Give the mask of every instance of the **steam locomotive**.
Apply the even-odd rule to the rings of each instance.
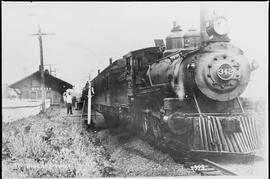
[[[205,154],[218,155],[222,154],[233,155],[251,155],[259,149],[261,145],[257,119],[258,114],[248,110],[243,104],[243,100],[240,96],[248,85],[250,76],[256,65],[250,62],[241,49],[231,44],[228,36],[227,19],[219,15],[209,20],[204,32],[198,32],[194,28],[183,34],[183,30],[174,23],[171,33],[166,39],[166,46],[160,41],[156,40],[156,46],[132,51],[115,61],[110,60],[110,65],[96,76],[91,82],[92,90],[92,108],[101,113],[109,124],[115,124],[126,123],[132,126],[132,129],[157,141],[187,154],[193,154],[200,155]],[[208,40],[202,40],[205,32],[208,36]]]

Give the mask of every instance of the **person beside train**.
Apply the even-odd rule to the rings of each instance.
[[[71,116],[73,114],[72,111],[72,97],[71,92],[67,90],[66,96],[67,110],[67,116],[70,112]]]

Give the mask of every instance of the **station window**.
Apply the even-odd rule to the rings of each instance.
[[[51,91],[46,91],[46,99],[50,99],[51,97]]]
[[[38,92],[34,91],[31,91],[30,96],[31,99],[36,99],[37,95],[36,93]]]
[[[42,95],[41,90],[37,92],[37,98],[40,99],[42,98]]]

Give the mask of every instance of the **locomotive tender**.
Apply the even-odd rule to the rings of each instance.
[[[260,135],[257,125],[257,114],[247,110],[242,104],[240,96],[248,85],[251,72],[257,67],[249,61],[240,48],[232,45],[227,35],[228,31],[226,18],[217,15],[209,21],[205,31],[199,32],[193,29],[184,34],[181,28],[175,24],[170,34],[166,39],[166,50],[162,46],[146,48],[132,51],[115,61],[110,60],[110,65],[96,76],[91,82],[93,90],[92,107],[97,111],[103,114],[105,121],[112,124],[127,123],[135,130],[156,140],[183,152],[190,154],[209,154],[213,155],[228,154],[252,154],[261,147]],[[205,32],[210,38],[202,40]]]

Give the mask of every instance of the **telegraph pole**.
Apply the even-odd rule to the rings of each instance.
[[[56,35],[53,33],[43,33],[41,32],[41,28],[39,27],[38,33],[34,34],[31,35],[37,35],[38,37],[40,49],[40,66],[39,70],[40,68],[41,78],[41,84],[42,100],[42,112],[45,112],[45,88],[44,90],[45,85],[44,70],[43,53],[42,39],[42,35]]]

